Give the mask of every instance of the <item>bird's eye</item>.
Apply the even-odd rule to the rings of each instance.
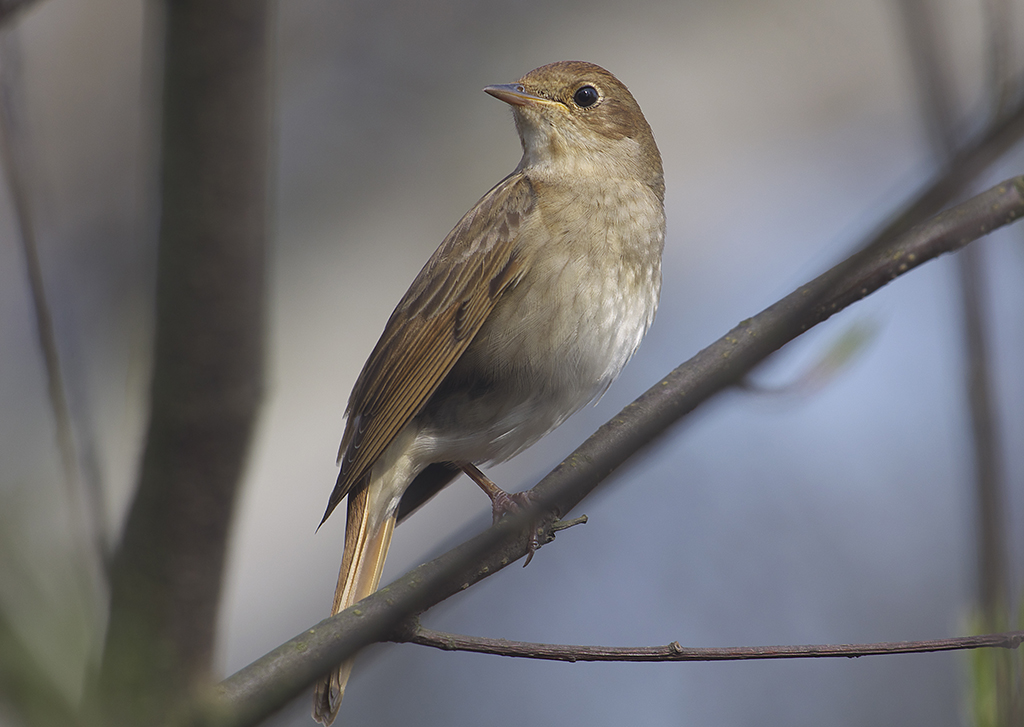
[[[594,87],[587,85],[581,87],[574,92],[573,99],[574,103],[581,108],[587,108],[593,106],[599,99],[599,93]]]

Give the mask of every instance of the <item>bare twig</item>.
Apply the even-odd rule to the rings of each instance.
[[[623,462],[711,397],[736,382],[773,351],[829,316],[928,260],[962,246],[1000,226],[1024,216],[1024,176],[1007,181],[913,229],[888,248],[862,251],[739,326],[665,377],[596,432],[533,489],[535,503],[554,517],[566,514]],[[198,705],[193,724],[252,725],[299,693],[321,675],[368,644],[390,637],[411,617],[500,570],[526,553],[537,515],[529,511],[503,521],[438,558],[419,567],[354,606],[316,625],[220,683],[214,704]]]
[[[684,647],[674,641],[667,645],[646,647],[616,647],[548,644],[473,637],[436,631],[422,627],[417,623],[405,633],[398,633],[392,640],[399,643],[411,643],[449,651],[462,651],[521,658],[573,662],[582,661],[645,662],[716,661],[841,657],[849,658],[862,656],[904,653],[919,653],[984,648],[1018,649],[1024,637],[1024,631],[918,641],[885,642],[866,644],[812,645],[744,647]]]

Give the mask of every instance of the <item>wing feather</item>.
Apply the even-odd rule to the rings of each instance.
[[[424,266],[393,313],[357,381],[347,407],[348,420],[339,452],[340,473],[326,510],[324,520],[353,488],[364,486],[371,468],[394,438],[423,407],[470,344],[504,292],[519,279],[525,266],[516,249],[520,228],[536,202],[530,179],[517,171],[498,184],[466,214]]]

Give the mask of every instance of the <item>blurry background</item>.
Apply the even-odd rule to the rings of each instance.
[[[893,2],[824,0],[636,0],[632,2],[291,0],[278,4],[277,97],[269,389],[236,519],[221,621],[220,664],[228,675],[327,615],[340,561],[344,518],[336,516],[315,532],[336,474],[334,463],[348,392],[395,303],[428,256],[463,213],[520,159],[509,108],[479,91],[554,60],[584,59],[606,66],[630,87],[655,132],[666,170],[668,228],[661,309],[645,345],[603,400],[491,476],[509,490],[529,487],[597,427],[678,363],[842,257],[936,172],[899,14]],[[785,384],[800,376],[851,325],[871,326],[877,334],[848,368],[822,388],[782,397],[732,393],[720,397],[607,482],[582,508],[591,522],[563,533],[525,569],[513,567],[426,614],[431,628],[513,639],[589,644],[722,646],[924,639],[966,633],[977,590],[974,469],[966,401],[960,298],[952,259],[927,265],[797,341],[754,376],[760,384]],[[19,49],[40,253],[83,464],[103,483],[107,537],[113,540],[130,499],[144,421],[151,338],[156,53],[147,4],[122,0],[41,0],[2,32]],[[733,664],[550,664],[380,644],[362,653],[342,709],[340,724],[559,724],[802,725],[958,725],[968,722],[968,656],[956,654]],[[90,587],[65,488],[7,188],[0,204],[0,605],[74,696],[100,642],[92,629],[103,599]],[[1019,225],[982,241],[1004,478],[1012,594],[1020,592],[1024,567],[1024,232]],[[488,500],[463,478],[397,530],[384,582],[488,525]],[[956,87],[956,121],[968,133],[988,117],[987,40],[982,0],[945,0],[934,5]],[[1008,3],[1017,74],[1024,54],[1024,4]],[[271,720],[278,725],[312,725],[305,696]],[[1024,170],[1024,153],[1018,148],[977,189]]]

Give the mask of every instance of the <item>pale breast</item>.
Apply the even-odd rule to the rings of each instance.
[[[503,461],[531,445],[607,389],[636,350],[655,316],[660,289],[664,220],[660,199],[640,185],[621,186],[606,182],[599,187],[544,194],[545,205],[521,232],[531,240],[527,247],[528,269],[521,282],[505,293],[474,340],[419,416],[424,443],[437,459],[478,462]]]

